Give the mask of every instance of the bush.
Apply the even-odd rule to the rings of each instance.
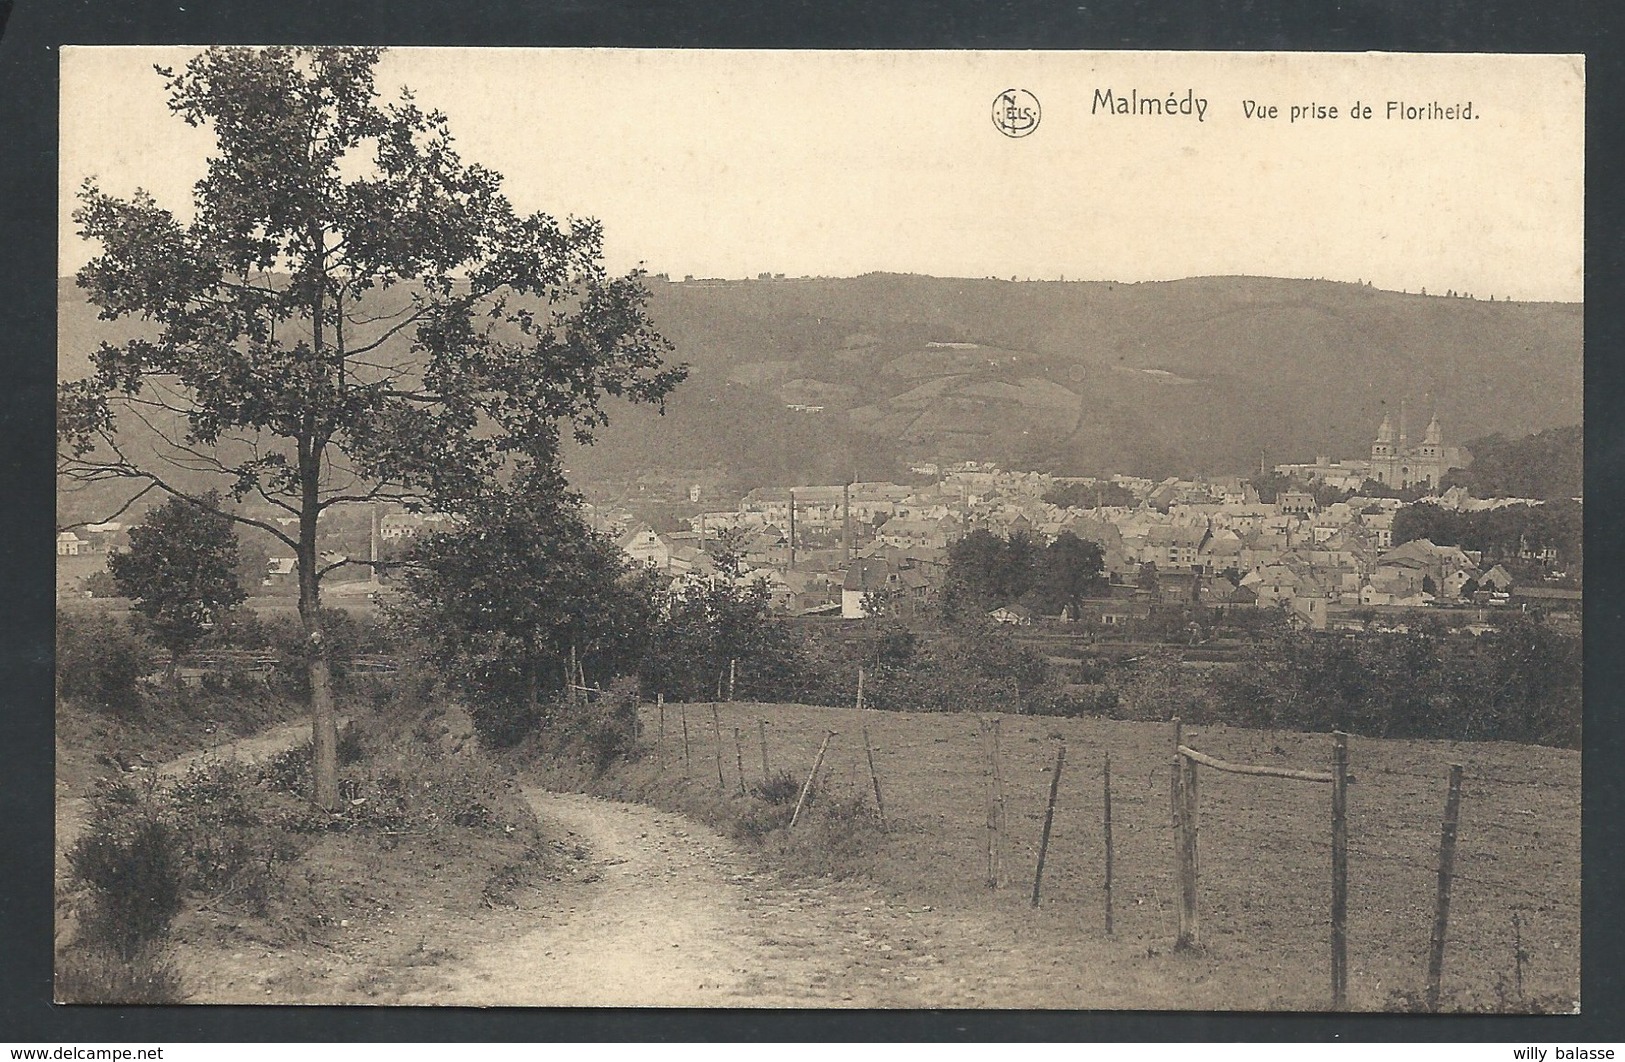
[[[734,839],[760,845],[770,835],[777,831],[787,828],[794,811],[794,799],[789,802],[768,802],[754,801],[737,816],[730,831]]]
[[[1103,684],[1065,687],[1045,686],[1024,696],[1023,708],[1026,713],[1036,715],[1068,717],[1095,716],[1112,716],[1120,709],[1120,699],[1117,691]]]
[[[1278,727],[1322,731],[1338,729],[1375,737],[1521,741],[1572,747],[1579,746],[1582,709],[1580,639],[1519,616],[1506,616],[1495,629],[1480,636],[1431,628],[1411,632],[1331,635],[1285,634],[1253,650],[1244,666],[1220,672],[1213,684],[1213,697],[1203,720],[1255,727]]]
[[[798,799],[802,783],[789,772],[781,770],[770,777],[756,784],[752,789],[752,794],[759,800],[772,805],[792,804]]]
[[[72,874],[90,890],[94,906],[85,924],[90,938],[115,949],[119,957],[129,962],[143,946],[163,936],[181,906],[183,891],[183,846],[173,827],[160,816],[151,792],[143,795],[135,806],[104,804],[66,856]]]
[[[637,759],[640,694],[640,685],[636,677],[622,677],[614,680],[599,698],[587,705],[582,727],[585,751],[596,769],[602,773],[616,759]]]
[[[822,799],[805,807],[794,831],[785,830],[767,834],[763,839],[793,873],[824,876],[839,880],[864,874],[875,852],[880,848],[881,834],[878,815],[870,799],[860,795],[824,794]],[[778,805],[786,825],[793,809]]]
[[[751,801],[734,821],[731,832],[735,839],[761,844],[772,832],[787,828],[800,795],[802,783],[787,771],[782,770],[755,785],[750,789]],[[816,787],[809,793],[807,807],[812,807],[817,797]]]
[[[557,703],[548,706],[535,742],[541,751],[579,759],[601,775],[617,760],[634,761],[640,754],[638,742],[640,683],[635,676],[623,676],[612,681],[607,689],[596,697],[573,704]]]
[[[522,698],[502,697],[480,698],[469,706],[469,713],[482,746],[488,749],[512,748],[536,731],[543,718],[540,708]]]
[[[177,969],[164,950],[155,944],[140,945],[128,958],[106,944],[88,943],[70,948],[57,957],[55,973],[55,997],[59,1002],[79,1004],[167,1005],[184,1002],[185,996]]]
[[[262,914],[278,890],[281,869],[300,854],[300,846],[285,827],[303,812],[290,800],[279,807],[261,783],[263,769],[231,761],[192,767],[164,796],[165,807],[174,824],[182,858],[181,868],[183,886],[207,894],[230,894],[249,909]]]
[[[149,647],[126,626],[104,618],[60,613],[57,626],[56,657],[59,695],[84,706],[101,711],[126,712],[139,705],[138,680],[146,669]]]

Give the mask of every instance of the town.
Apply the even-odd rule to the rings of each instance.
[[[1306,630],[1405,630],[1409,617],[1452,609],[1456,623],[1477,631],[1487,608],[1515,608],[1577,633],[1581,597],[1572,552],[1544,535],[1498,554],[1418,537],[1394,538],[1395,516],[1409,504],[1454,513],[1530,510],[1547,504],[1535,498],[1473,498],[1462,485],[1441,489],[1446,473],[1464,460],[1460,447],[1445,446],[1437,416],[1413,446],[1400,416],[1399,428],[1386,418],[1375,433],[1369,459],[1280,464],[1255,476],[1150,479],[1128,475],[1073,477],[1003,469],[990,462],[914,463],[907,481],[760,487],[730,496],[720,476],[700,471],[649,472],[630,482],[583,483],[582,515],[592,527],[614,538],[632,568],[654,570],[675,589],[717,577],[716,554],[724,545],[740,554],[742,582],[764,584],[774,614],[852,620],[884,612],[912,619],[930,614],[948,577],[951,547],[974,532],[1027,537],[1041,547],[1068,533],[1101,547],[1104,579],[1083,607],[1048,611],[1032,596],[998,603],[988,618],[1013,625],[1075,624],[1094,635],[1136,639],[1169,628],[1169,610],[1182,637],[1199,612],[1214,626],[1245,626],[1248,609],[1277,609]],[[336,574],[329,593],[338,601],[364,604],[390,589],[389,561],[418,538],[453,525],[450,516],[366,507],[324,523],[324,557],[329,564],[364,555],[368,561]],[[99,554],[119,550],[123,525],[112,522],[58,536],[59,593],[80,594]],[[293,590],[294,558],[268,555],[262,591]]]

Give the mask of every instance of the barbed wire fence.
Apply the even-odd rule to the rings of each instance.
[[[1183,904],[1168,745],[1151,739],[1154,728],[1116,721],[1002,715],[898,713],[723,701],[725,723],[762,743],[759,771],[736,747],[727,754],[735,794],[768,777],[768,764],[801,780],[828,738],[814,787],[846,787],[855,797],[883,791],[888,845],[908,855],[909,865],[890,872],[937,894],[983,893],[1002,907],[1033,884],[1046,814],[1054,820],[1042,885],[1045,917],[1072,915],[1083,929],[1171,948],[1179,941]],[[1452,759],[1464,759],[1442,976],[1443,998],[1507,1008],[1554,1000],[1579,984],[1579,779],[1475,756],[1469,744],[1438,751],[1435,770],[1383,761],[1394,744],[1351,736],[1346,813],[1344,971],[1332,984],[1359,988],[1358,1006],[1400,1005],[1423,996],[1438,913],[1442,821]],[[1206,957],[1222,965],[1227,951],[1323,952],[1332,944],[1330,809],[1323,790],[1205,770],[1193,897],[1201,910]],[[1213,755],[1241,761],[1263,759],[1319,772],[1328,761],[1329,737],[1213,728],[1223,740]],[[654,757],[664,771],[681,774],[677,729],[650,704],[645,736],[664,745]],[[1045,808],[1059,740],[1069,747],[1054,809]],[[1107,801],[1113,852],[1107,871]],[[1105,785],[1106,754],[1112,758],[1110,791]],[[710,704],[689,706],[709,717]]]

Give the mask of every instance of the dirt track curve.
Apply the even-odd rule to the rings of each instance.
[[[407,1004],[596,1006],[886,1006],[943,1005],[942,964],[913,922],[932,913],[886,903],[864,886],[836,883],[791,887],[754,872],[742,852],[723,836],[681,815],[579,795],[527,790],[525,795],[549,830],[587,849],[599,876],[586,894],[555,912],[537,912],[535,926],[522,935],[463,954],[437,971],[442,983],[398,1000]]]
[[[652,807],[527,787],[523,792],[550,838],[579,853],[583,874],[537,886],[513,908],[453,913],[428,905],[391,913],[391,920],[348,949],[316,945],[261,949],[259,945],[193,942],[182,951],[194,1003],[377,1003],[415,1005],[530,1006],[951,1008],[997,1006],[1077,1007],[1096,992],[1046,949],[1016,937],[990,913],[952,912],[889,898],[871,883],[783,880],[732,841],[700,822]],[[289,724],[157,767],[172,776],[206,756],[259,760],[304,738],[305,724]],[[81,827],[89,802],[73,799],[58,806],[59,853]],[[402,955],[412,938],[432,962]]]

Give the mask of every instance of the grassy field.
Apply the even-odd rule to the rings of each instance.
[[[1202,948],[1197,954],[1173,953],[1177,903],[1169,822],[1170,731],[1167,725],[1088,719],[1001,716],[1006,827],[1006,880],[997,891],[986,887],[988,770],[978,716],[881,713],[793,705],[736,703],[720,705],[723,789],[736,791],[739,769],[732,728],[742,730],[745,782],[753,785],[762,775],[759,721],[766,720],[769,766],[806,776],[825,732],[836,730],[825,765],[831,788],[871,794],[860,728],[868,726],[891,829],[860,871],[899,899],[996,918],[1027,961],[1012,980],[1042,969],[1078,988],[1052,1005],[1194,1009],[1323,1009],[1329,1004],[1330,793],[1322,784],[1201,771],[1200,888]],[[1579,993],[1580,761],[1578,752],[1507,744],[1354,739],[1350,741],[1349,1006],[1391,1010],[1422,991],[1433,911],[1439,834],[1450,762],[1465,764],[1455,884],[1443,980],[1446,1009],[1571,1009]],[[1230,761],[1326,770],[1331,754],[1330,735],[1188,726],[1185,743]],[[628,770],[641,775],[683,773],[682,716],[687,716],[692,784],[716,785],[718,760],[709,704],[666,706],[662,749]],[[1068,747],[1038,911],[1029,906],[1034,868],[1056,745]],[[1115,935],[1104,934],[1103,757],[1112,756],[1115,867]],[[662,730],[655,707],[642,715],[651,752]],[[1520,970],[1514,938],[1514,913],[1524,956]]]

